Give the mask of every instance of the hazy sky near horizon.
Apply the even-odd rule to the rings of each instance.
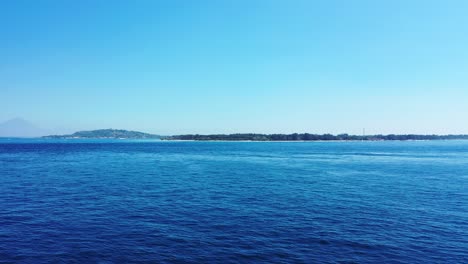
[[[256,132],[265,133],[284,133],[295,132],[360,134],[363,127],[369,133],[468,133],[468,1],[389,1],[278,1],[272,0],[202,1],[0,1],[0,121],[20,116],[43,127],[65,131],[104,128],[122,128],[163,134]]]

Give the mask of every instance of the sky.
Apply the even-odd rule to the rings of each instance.
[[[59,132],[105,128],[119,128],[162,134],[255,132],[260,133],[340,133],[361,134],[364,127],[367,134],[409,133],[430,134],[468,133],[468,1],[392,0],[384,1],[338,0],[310,1],[240,0],[186,1],[115,1],[94,0],[68,1],[19,1],[0,1],[0,122],[17,117],[26,119],[42,127]]]

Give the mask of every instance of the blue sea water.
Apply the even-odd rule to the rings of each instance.
[[[0,263],[468,263],[468,141],[351,142],[171,142],[161,141],[0,139]]]

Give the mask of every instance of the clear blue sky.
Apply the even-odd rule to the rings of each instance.
[[[368,133],[468,133],[468,1],[389,0],[385,1],[266,1],[202,1],[21,1],[0,1],[0,121],[15,117],[22,117],[43,127],[64,130],[107,128],[124,128],[164,134],[192,133],[273,132],[351,133],[359,135],[364,127]]]

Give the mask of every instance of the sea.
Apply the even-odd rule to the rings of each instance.
[[[26,139],[2,138],[0,142],[0,263],[468,263],[468,141],[292,142],[209,142],[175,141]]]

